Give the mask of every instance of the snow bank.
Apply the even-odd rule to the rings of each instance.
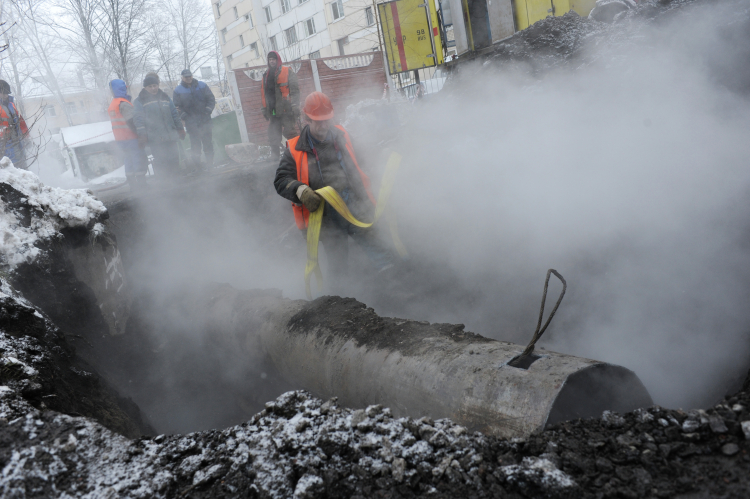
[[[0,203],[3,209],[0,215],[0,258],[7,267],[14,268],[22,263],[31,263],[37,258],[42,250],[38,246],[38,242],[58,237],[62,229],[70,227],[90,227],[106,212],[105,206],[88,191],[83,189],[64,189],[45,186],[33,172],[15,168],[9,158],[5,157],[0,160],[0,184],[6,184],[22,195],[19,203],[10,202],[6,195]]]

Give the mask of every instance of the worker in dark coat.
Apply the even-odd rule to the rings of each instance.
[[[4,80],[0,80],[0,146],[0,154],[9,158],[13,163],[16,168],[23,169],[27,168],[25,149],[26,138],[29,131],[25,121],[16,107],[12,96],[10,95],[11,91],[10,85]]]
[[[333,108],[329,99],[322,92],[314,92],[306,98],[303,110],[307,121],[299,136],[288,141],[275,176],[274,185],[278,194],[292,202],[296,225],[306,234],[310,212],[317,210],[322,199],[314,190],[330,185],[339,193],[355,217],[365,223],[373,220],[375,208],[375,200],[371,192],[369,179],[360,168],[350,137],[344,127],[332,125]],[[352,238],[362,248],[378,270],[382,271],[394,267],[393,254],[376,235],[372,228],[361,228],[349,223],[327,203],[324,208],[320,239],[326,249],[329,265],[335,277],[339,278],[347,273],[348,261],[348,237]]]
[[[173,95],[174,103],[184,123],[190,138],[192,161],[195,166],[196,170],[204,170],[200,160],[202,151],[205,155],[206,163],[209,168],[213,166],[214,153],[212,139],[212,128],[211,115],[216,103],[214,95],[206,83],[194,79],[190,70],[186,69],[181,72],[182,81],[176,88]]]
[[[271,51],[268,55],[268,69],[263,75],[261,85],[262,112],[265,119],[269,121],[268,133],[269,143],[271,147],[271,159],[275,161],[279,160],[282,134],[289,140],[297,135],[297,123],[300,117],[299,104],[300,93],[297,76],[288,66],[283,66],[281,56],[276,51]]]
[[[134,120],[139,142],[143,146],[148,145],[153,156],[154,173],[157,177],[163,175],[167,177],[176,175],[179,167],[178,139],[184,139],[186,135],[181,119],[173,102],[164,91],[159,88],[159,80],[157,75],[153,73],[148,73],[143,82],[143,88],[134,102],[135,114]]]

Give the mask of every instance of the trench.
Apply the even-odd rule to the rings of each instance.
[[[273,285],[289,288],[300,279],[305,246],[290,223],[288,205],[269,188],[274,166],[261,164],[154,190],[139,196],[103,196],[110,212],[109,229],[117,242],[133,299],[127,324],[121,334],[100,334],[94,326],[75,346],[80,356],[95,367],[124,396],[133,400],[158,433],[186,433],[231,426],[248,420],[283,392],[303,388],[322,398],[338,397],[343,405],[358,408],[377,403],[391,407],[395,416],[449,418],[472,429],[507,437],[527,435],[559,421],[599,416],[604,409],[625,411],[652,404],[649,394],[633,372],[621,367],[544,351],[519,369],[508,364],[524,347],[485,338],[465,330],[463,325],[386,317],[382,311],[401,312],[391,289],[357,287],[380,312],[352,298],[325,296],[311,302],[284,297]],[[364,256],[352,252],[357,281],[374,283],[366,265],[355,265]]]
[[[79,345],[79,353],[90,362],[126,396],[134,399],[158,433],[184,433],[225,427],[245,421],[264,408],[264,403],[293,388],[280,378],[260,355],[250,359],[216,341],[215,327],[193,308],[204,296],[209,283],[215,279],[239,285],[254,279],[243,272],[247,259],[242,253],[259,252],[268,245],[275,245],[284,235],[277,229],[283,225],[283,213],[269,208],[275,205],[268,200],[267,179],[274,169],[262,167],[235,171],[169,186],[158,186],[142,196],[101,194],[110,214],[109,228],[116,238],[133,295],[133,304],[125,333],[117,336],[104,335],[91,345]],[[295,259],[294,248],[281,244],[282,254]],[[259,245],[249,249],[246,242]]]

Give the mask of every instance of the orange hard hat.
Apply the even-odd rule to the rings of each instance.
[[[332,104],[329,98],[324,93],[317,91],[310,93],[306,98],[303,109],[304,113],[311,119],[317,121],[329,120],[329,119],[333,118],[334,112]]]

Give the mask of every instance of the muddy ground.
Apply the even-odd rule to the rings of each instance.
[[[29,410],[25,416],[0,422],[0,459],[4,472],[0,483],[4,497],[53,497],[65,493],[81,497],[446,497],[549,497],[553,498],[604,497],[746,497],[750,467],[750,397],[746,389],[707,411],[673,411],[654,407],[622,415],[606,413],[599,419],[563,423],[525,441],[500,440],[477,433],[473,434],[447,420],[392,418],[389,410],[376,405],[357,411],[338,407],[334,401],[323,402],[304,392],[287,392],[246,423],[221,430],[127,440],[84,418],[74,418],[50,411]]]

